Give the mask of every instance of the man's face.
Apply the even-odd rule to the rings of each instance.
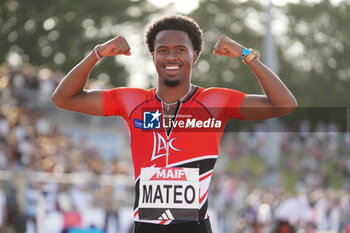
[[[173,30],[163,30],[158,33],[155,38],[154,45],[154,52],[152,53],[153,59],[160,81],[161,82],[168,86],[175,86],[189,81],[191,76],[192,67],[195,63],[197,59],[197,51],[194,51],[192,43],[187,33],[183,31]]]

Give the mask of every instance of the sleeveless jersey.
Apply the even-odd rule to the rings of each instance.
[[[148,90],[124,87],[125,88],[117,88],[102,92],[103,106],[103,116],[109,116],[114,115],[123,117],[129,127],[131,149],[135,178],[135,192],[134,221],[147,222],[158,224],[172,224],[178,221],[160,217],[159,220],[146,220],[140,219],[139,213],[140,183],[141,168],[155,167],[170,168],[180,167],[183,168],[199,168],[199,221],[209,217],[207,212],[208,206],[208,194],[210,182],[214,167],[219,151],[219,144],[226,121],[233,118],[242,119],[240,112],[240,106],[246,94],[235,90],[223,88],[213,88],[205,89],[197,86],[192,95],[178,105],[175,118],[173,122],[173,127],[168,136],[164,126],[168,123],[160,124],[155,119],[162,119],[163,108],[161,100],[155,95],[155,88]],[[144,123],[147,121],[148,125]]]

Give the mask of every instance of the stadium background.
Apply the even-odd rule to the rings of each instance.
[[[192,1],[159,6],[160,2],[140,0],[109,0],[101,2],[89,0],[79,1],[5,0],[0,3],[0,176],[0,232],[130,232],[133,198],[133,175],[126,124],[121,119],[85,116],[58,109],[51,101],[51,93],[65,74],[98,44],[118,34],[126,37],[132,49],[133,57],[104,58],[93,70],[88,86],[92,88],[110,88],[118,86],[134,86],[148,88],[155,86],[156,77],[152,62],[143,43],[144,26],[158,16],[175,12],[188,14],[196,19],[204,30],[205,48],[194,70],[193,83],[206,87],[215,86],[229,87],[249,93],[260,92],[259,84],[246,66],[236,59],[212,56],[212,48],[220,35],[225,34],[243,44],[256,49],[285,82],[297,98],[300,108],[308,112],[317,106],[321,112],[317,114],[296,114],[290,118],[258,123],[225,133],[221,145],[221,154],[215,169],[210,197],[214,233],[243,232],[287,232],[291,230],[298,232],[350,232],[350,135],[346,130],[347,124],[336,118],[319,121],[318,116],[337,111],[337,106],[346,110],[339,113],[346,116],[350,100],[348,92],[350,85],[350,28],[350,2],[326,0],[275,2],[269,13],[267,1]]]

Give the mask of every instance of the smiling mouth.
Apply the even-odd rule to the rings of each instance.
[[[164,65],[163,67],[167,70],[176,70],[180,69],[180,66],[178,65],[172,65],[168,64],[170,65]]]
[[[175,76],[177,74],[181,67],[179,66],[181,65],[173,64],[167,64],[169,65],[164,65],[163,67],[165,70],[167,74],[167,75],[171,76]]]

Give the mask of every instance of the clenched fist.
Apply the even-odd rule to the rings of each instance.
[[[129,56],[131,55],[130,48],[127,42],[124,37],[120,36],[118,36],[98,46],[97,50],[98,54],[102,57],[107,56],[112,56],[121,55],[121,54]]]
[[[219,40],[214,47],[214,49],[213,53],[216,55],[223,55],[231,57],[239,57],[241,54],[244,48],[244,47],[235,41],[228,37],[224,35],[222,35]]]

